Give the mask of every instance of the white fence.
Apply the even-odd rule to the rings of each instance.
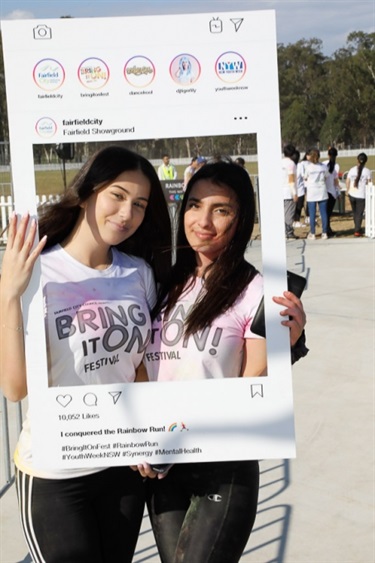
[[[371,238],[375,238],[375,185],[372,182],[366,189],[365,215],[365,236]]]
[[[0,244],[6,244],[7,238],[7,226],[9,222],[9,219],[14,208],[12,196],[0,196]],[[52,195],[44,195],[42,196],[36,196],[36,203],[38,207],[38,205],[57,201],[58,196]]]

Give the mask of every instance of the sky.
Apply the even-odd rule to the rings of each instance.
[[[164,14],[179,14],[195,12],[215,14],[219,12],[249,10],[276,10],[277,42],[286,45],[304,39],[319,38],[322,42],[322,53],[329,57],[337,50],[345,46],[348,34],[354,31],[375,32],[375,0],[369,0],[188,0],[104,0],[0,0],[0,19],[38,19],[57,18],[68,15],[77,18],[106,17]]]

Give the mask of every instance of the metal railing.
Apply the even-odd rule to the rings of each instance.
[[[0,483],[0,498],[14,482],[14,476],[13,453],[16,441],[21,431],[23,416],[21,402],[9,405],[7,400],[0,391],[1,430],[0,434],[1,438],[0,443],[1,444],[0,459],[1,476]]]

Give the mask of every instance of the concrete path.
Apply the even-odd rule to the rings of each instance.
[[[302,300],[308,317],[307,332],[309,355],[293,367],[297,445],[297,459],[261,461],[261,490],[258,514],[254,530],[241,561],[247,563],[375,563],[374,488],[374,305],[375,241],[363,238],[287,242],[288,268],[308,275],[308,287]],[[19,527],[14,485],[1,498],[0,563],[25,563],[30,561]],[[134,563],[160,563],[149,522],[145,515]],[[248,253],[249,260],[259,261],[259,242],[254,242]]]

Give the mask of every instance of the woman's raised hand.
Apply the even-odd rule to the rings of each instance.
[[[46,243],[47,237],[43,237],[33,249],[37,228],[37,224],[35,219],[31,219],[28,213],[24,214],[20,219],[14,212],[9,222],[8,235],[8,239],[5,252],[3,256],[1,282],[2,290],[8,297],[21,297],[28,285],[30,280],[35,262],[40,255]]]

